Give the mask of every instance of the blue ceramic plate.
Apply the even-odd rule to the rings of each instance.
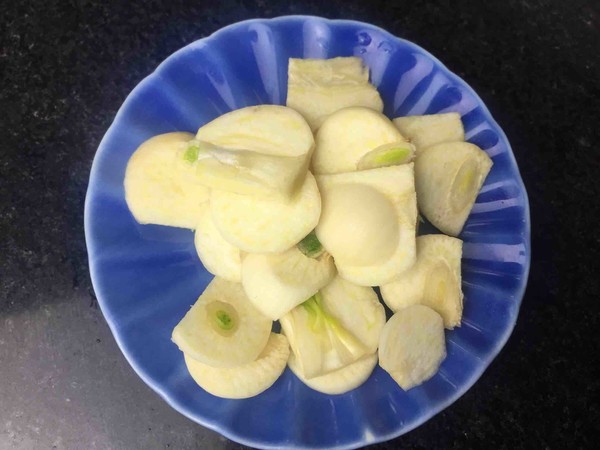
[[[252,20],[231,25],[174,53],[130,93],[104,137],[94,159],[86,201],[85,228],[92,280],[100,306],[125,357],[143,380],[177,410],[193,420],[236,441],[258,448],[349,448],[386,440],[410,431],[455,401],[476,381],[504,345],[514,327],[527,280],[530,257],[530,228],[527,196],[507,138],[475,92],[428,52],[377,27],[363,23],[296,16],[265,20]],[[222,400],[203,391],[189,377],[181,353],[170,340],[171,331],[212,278],[196,257],[191,230],[137,224],[128,210],[124,196],[123,182],[127,160],[141,143],[156,134],[174,131],[195,132],[200,126],[230,110],[263,103],[285,104],[288,57],[322,58],[359,55],[371,69],[371,82],[379,88],[388,117],[456,111],[461,114],[468,140],[484,149],[495,162],[461,236],[465,242],[463,264],[464,316],[461,328],[447,333],[448,355],[436,376],[420,386],[404,393],[380,367],[361,388],[340,396],[325,396],[307,388],[288,371],[265,393],[247,400]]]

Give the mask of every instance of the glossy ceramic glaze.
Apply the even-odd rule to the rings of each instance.
[[[102,141],[94,161],[86,200],[85,229],[92,279],[100,306],[122,351],[139,376],[177,410],[197,422],[239,442],[258,448],[349,448],[387,440],[411,430],[456,400],[475,382],[504,345],[514,327],[527,280],[530,256],[528,199],[506,137],[474,90],[423,49],[373,26],[357,22],[328,20],[314,17],[293,16],[267,20],[253,20],[231,25],[174,53],[130,93]],[[288,369],[272,388],[253,399],[225,400],[210,395],[195,385],[185,368],[182,354],[170,340],[171,331],[211,279],[196,257],[191,230],[136,224],[125,203],[123,181],[127,161],[140,143],[154,135],[172,131],[195,131],[203,124],[234,108],[266,103],[285,104],[288,57],[322,58],[359,55],[371,69],[371,80],[381,93],[388,117],[454,111],[461,113],[468,141],[478,144],[495,162],[460,237],[465,241],[463,264],[464,316],[461,328],[447,333],[448,355],[437,375],[422,385],[404,393],[379,366],[363,386],[339,397],[320,394],[301,384]]]

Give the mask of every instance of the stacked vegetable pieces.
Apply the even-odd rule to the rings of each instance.
[[[193,228],[199,258],[215,278],[174,330],[172,339],[182,350],[191,375],[208,393],[227,398],[245,398],[261,393],[275,382],[287,365],[309,387],[328,394],[339,394],[361,386],[378,362],[403,389],[410,389],[434,375],[445,356],[444,328],[460,326],[463,300],[460,270],[462,240],[441,234],[416,237],[417,209],[440,230],[455,237],[460,233],[492,163],[484,151],[466,142],[460,116],[454,113],[389,119],[381,114],[383,105],[375,87],[368,83],[368,71],[359,58],[337,58],[329,60],[289,60],[288,106],[263,105],[232,111],[201,127],[195,137],[185,133],[171,133],[150,139],[132,155],[125,178],[126,200],[138,222]],[[386,322],[384,307],[372,287],[381,286],[382,299],[395,314]],[[271,333],[272,322],[279,320],[283,334]]]

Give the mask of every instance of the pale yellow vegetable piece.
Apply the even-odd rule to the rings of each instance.
[[[309,162],[309,155],[291,156],[268,155],[248,150],[238,150],[219,147],[207,142],[192,140],[189,144],[185,159],[195,166],[198,181],[210,188],[247,195],[266,197],[282,197],[287,200],[294,194],[305,178]]]
[[[353,107],[339,110],[326,119],[318,131],[315,138],[315,150],[312,160],[312,169],[315,174],[330,174],[356,171],[360,161],[367,153],[383,145],[400,142],[406,140],[389,119],[379,112],[364,107]]]
[[[403,165],[339,174],[317,176],[323,202],[321,218],[315,232],[323,246],[334,258],[340,276],[353,283],[365,286],[376,286],[387,283],[412,266],[416,259],[415,235],[417,216],[416,197],[414,187],[413,163]]]
[[[285,156],[301,156],[309,154],[313,148],[314,144],[313,136],[310,128],[304,119],[298,112],[288,107],[276,105],[262,105],[243,108],[225,114],[217,118],[200,128],[195,136],[197,140],[211,143],[217,146],[233,149],[244,149],[268,155]]]
[[[362,106],[381,112],[383,108],[383,103],[377,89],[369,83],[369,70],[358,57],[338,57],[331,59],[290,59],[288,69],[288,80],[287,105],[301,113],[306,119],[313,130],[317,130],[328,116],[340,109],[352,106]]]
[[[415,162],[415,174],[416,188],[420,211],[433,225],[446,234],[454,236],[459,235],[469,215],[481,187],[493,164],[489,156],[477,146],[466,142],[436,144],[423,150],[418,155]]]
[[[199,129],[187,155],[187,159],[192,161],[197,170],[198,180],[211,188],[253,196],[290,198],[302,184],[306,174],[314,146],[314,140],[310,128],[302,116],[291,108],[275,105],[261,105],[239,109],[219,117]]]
[[[268,155],[248,150],[237,150],[218,147],[210,143],[193,140],[188,146],[190,156],[196,156],[195,165],[199,182],[213,189],[218,189],[241,194],[266,197],[282,197],[286,199],[290,198],[301,184],[306,176],[309,160],[308,155],[290,156]]]
[[[364,345],[347,329],[341,325],[335,317],[326,312],[322,306],[322,298],[321,294],[317,294],[293,309],[287,314],[281,317],[280,322],[283,332],[288,338],[291,347],[298,360],[303,372],[309,378],[327,373],[345,366],[359,359],[368,353]]]
[[[197,384],[209,393],[219,397],[233,399],[241,399],[255,396],[263,392],[273,385],[285,369],[290,352],[287,339],[284,335],[271,333],[266,346],[256,360],[236,367],[220,368],[207,365],[185,355],[185,362],[190,374]]]
[[[208,201],[210,192],[208,188],[198,183],[195,178],[195,170],[180,159],[180,155],[187,143],[194,136],[189,133],[178,132],[162,134],[151,138],[143,143],[130,158],[127,166],[124,183],[126,202],[132,214],[139,223],[146,224],[154,224],[194,229],[197,222],[201,205]]]
[[[372,288],[356,285],[338,276],[320,291],[324,300],[324,308],[339,320],[340,324],[357,336],[366,349],[367,353],[374,353],[377,348],[381,331],[385,323],[385,311],[375,292]]]
[[[293,309],[280,319],[281,326],[288,339],[302,372],[306,378],[311,378],[331,372],[354,362],[367,355],[375,352],[379,341],[379,337],[385,321],[385,312],[374,291],[370,288],[358,286],[337,277],[332,282],[310,299]]]
[[[173,330],[172,339],[187,356],[208,365],[216,367],[232,367],[248,363],[255,360],[266,346],[272,327],[272,321],[257,310],[246,296],[240,283],[235,283],[216,277],[209,284],[197,301]]]
[[[340,264],[363,265],[373,265],[386,260],[393,254],[398,245],[399,233],[399,226],[394,205],[390,199],[381,191],[363,183],[335,183],[323,189],[323,209],[321,218],[316,230],[318,236],[323,245],[336,259]]]
[[[196,250],[200,260],[206,269],[212,274],[233,282],[241,282],[242,267],[240,250],[232,245],[223,238],[215,226],[213,221],[208,201],[201,208],[195,233],[195,237],[194,241]]]
[[[443,142],[459,142],[465,140],[464,130],[460,114],[454,112],[449,113],[413,116],[400,117],[393,119],[393,122],[404,136],[410,139],[412,143],[416,146],[417,154],[423,148]]]
[[[416,238],[417,252],[417,260],[414,266],[403,273],[393,281],[380,287],[381,293],[385,302],[390,309],[396,311],[415,304],[422,304],[430,307],[440,314],[444,320],[445,327],[449,329],[460,326],[463,308],[463,294],[461,288],[461,272],[462,240],[444,235],[423,235]]]
[[[389,373],[402,389],[407,390],[420,384],[429,379],[435,374],[446,355],[444,328],[441,316],[432,309],[422,305],[412,305],[395,313],[386,324],[381,335],[379,349],[379,365]]]
[[[365,382],[369,377],[377,364],[378,358],[376,353],[369,355],[363,357],[357,361],[341,368],[323,375],[314,377],[309,379],[305,377],[301,370],[293,353],[291,353],[288,361],[288,365],[294,374],[306,385],[316,391],[330,395],[337,395],[345,393],[357,388]]]
[[[242,266],[242,282],[245,292],[258,310],[271,319],[276,320],[313,295],[332,280],[336,273],[335,265],[331,256],[326,253],[316,258],[306,257],[297,247],[293,247],[283,253],[271,254],[249,254],[245,256]]]
[[[249,253],[277,253],[285,251],[295,245],[317,225],[321,210],[321,201],[319,192],[314,176],[309,172],[301,188],[291,200],[268,199],[258,198],[216,190],[212,192],[210,202],[213,219],[217,228],[225,239],[237,248]]]

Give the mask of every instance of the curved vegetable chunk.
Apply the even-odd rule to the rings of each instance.
[[[374,265],[387,259],[392,255],[398,244],[399,228],[394,205],[390,199],[381,191],[363,183],[349,183],[333,183],[324,190],[322,215],[316,231],[320,240],[325,248],[334,255],[338,262],[356,265]]]
[[[328,116],[340,109],[352,106],[362,106],[381,112],[383,108],[383,103],[377,89],[369,83],[369,70],[358,57],[339,57],[331,59],[290,59],[288,69],[288,82],[287,105],[303,115],[313,130],[317,130]]]
[[[219,397],[233,399],[241,399],[255,396],[263,392],[273,385],[285,368],[290,352],[287,339],[284,335],[272,333],[265,348],[256,360],[236,367],[224,368],[213,367],[202,363],[184,354],[185,362],[189,372],[198,385],[208,392]]]
[[[381,286],[381,293],[385,302],[391,310],[396,311],[415,304],[422,304],[430,307],[443,317],[445,327],[449,329],[460,326],[463,308],[463,294],[461,290],[461,272],[462,240],[444,235],[425,235],[417,237],[417,261],[414,266],[402,274],[392,282]]]
[[[292,310],[280,319],[281,326],[289,341],[299,366],[306,378],[312,378],[338,369],[354,362],[367,355],[375,352],[385,320],[385,312],[372,288],[357,286],[336,276],[333,281],[314,296]]]
[[[324,308],[337,318],[341,325],[353,333],[365,347],[368,354],[375,352],[379,343],[379,338],[385,322],[385,311],[376,294],[372,288],[356,285],[337,276],[333,281],[326,286],[320,291],[324,300]]]
[[[315,174],[331,174],[356,171],[361,158],[366,154],[382,145],[396,143],[406,140],[389,119],[382,114],[367,108],[353,107],[340,110],[329,116],[318,130],[315,139],[315,150],[312,160],[312,169]]]
[[[198,183],[195,177],[195,170],[180,157],[185,149],[188,141],[194,136],[189,133],[178,132],[162,134],[151,138],[143,143],[130,158],[127,166],[124,183],[126,202],[132,214],[139,223],[146,224],[153,224],[194,229],[196,226],[201,205],[208,201],[210,192],[208,188]]]
[[[379,350],[379,365],[389,373],[402,389],[407,390],[420,384],[432,377],[437,371],[446,354],[443,320],[434,310],[422,305],[413,305],[395,313],[386,324],[381,335]]]
[[[336,395],[345,393],[357,388],[365,382],[368,378],[377,364],[378,359],[376,354],[367,355],[353,363],[341,368],[323,375],[314,377],[309,379],[305,377],[300,368],[293,353],[291,353],[288,361],[288,365],[294,374],[305,384],[316,391],[331,395]]]
[[[199,129],[186,154],[196,167],[199,181],[212,188],[247,195],[290,198],[301,185],[305,177],[314,145],[314,140],[310,128],[302,116],[291,108],[275,105],[260,105],[236,110],[217,118]]]
[[[341,174],[317,176],[323,202],[321,218],[316,229],[317,236],[324,247],[334,258],[340,276],[356,284],[364,286],[376,286],[387,283],[414,264],[416,257],[415,235],[417,216],[416,197],[414,188],[413,163],[402,165]]]
[[[209,203],[205,203],[202,207],[200,212],[194,240],[196,250],[200,260],[206,269],[212,274],[233,282],[241,282],[241,254],[240,250],[232,245],[223,238],[215,226],[210,211]]]
[[[410,139],[412,143],[416,146],[417,153],[423,148],[444,142],[460,142],[465,140],[464,130],[460,114],[454,112],[449,113],[413,116],[400,117],[393,119],[393,122],[403,135]]]
[[[185,159],[195,165],[198,181],[210,188],[247,195],[289,198],[293,195],[306,176],[309,161],[308,155],[292,156],[267,155],[249,150],[240,150],[221,147],[203,141],[193,140],[188,143],[188,147],[185,153]]]
[[[324,254],[317,258],[306,257],[296,246],[280,254],[249,254],[245,256],[242,266],[242,282],[246,293],[256,308],[266,316],[276,320],[313,295],[330,282],[336,274],[336,270],[332,257],[328,254]]]
[[[284,156],[303,156],[311,153],[314,145],[312,131],[302,116],[294,110],[285,106],[273,105],[261,105],[238,109],[223,115],[217,118],[200,128],[195,136],[197,140],[211,143],[224,148],[249,150],[267,155]]]
[[[459,235],[469,215],[481,187],[493,164],[489,156],[475,145],[464,142],[444,143],[429,147],[420,152],[415,163],[415,177],[417,196],[419,200],[419,207],[424,216],[436,227],[444,233],[453,236]]]
[[[321,210],[321,201],[316,182],[312,174],[308,173],[303,185],[293,198],[288,201],[257,198],[221,191],[213,191],[211,195],[210,204],[215,225],[225,239],[237,248],[249,253],[277,253],[285,251],[295,245],[311,231],[317,225]]]
[[[187,356],[208,365],[216,367],[228,367],[237,366],[254,361],[266,346],[271,331],[272,321],[263,315],[254,307],[245,294],[241,284],[230,282],[215,276],[197,301],[173,330],[172,339]]]

